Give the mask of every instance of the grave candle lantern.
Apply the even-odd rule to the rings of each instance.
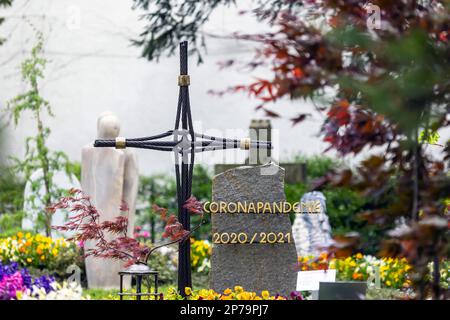
[[[120,272],[119,271],[120,281],[120,287],[119,292],[120,300],[123,300],[124,295],[125,296],[133,297],[137,300],[141,300],[141,298],[147,296],[149,300],[153,297],[156,301],[159,295],[158,290],[158,272],[150,269],[147,265],[139,264],[135,264]],[[124,276],[131,276],[135,283],[136,289],[136,293],[131,290],[129,292],[125,292],[123,282]],[[144,292],[144,284],[147,288],[147,292]]]

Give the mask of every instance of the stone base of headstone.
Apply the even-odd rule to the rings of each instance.
[[[271,213],[256,214],[248,213],[217,213],[212,215],[212,233],[246,233],[250,239],[254,233],[276,233],[291,234],[290,243],[279,243],[269,244],[265,243],[213,244],[211,262],[210,287],[218,292],[240,285],[247,291],[259,293],[264,290],[268,290],[270,294],[288,295],[296,289],[296,274],[297,258],[295,245],[293,242],[291,226],[288,214],[282,213],[275,214]],[[284,185],[284,169],[273,164],[253,167],[241,167],[229,170],[214,177],[212,202],[255,202],[285,202]]]

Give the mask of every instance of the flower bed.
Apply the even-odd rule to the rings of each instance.
[[[335,259],[330,262],[330,267],[337,270],[338,279],[348,280],[365,281],[371,276],[375,276],[375,268],[379,268],[380,272],[380,281],[384,286],[398,289],[411,287],[411,281],[408,272],[412,267],[407,263],[406,259],[383,258],[379,259],[372,256],[365,256],[361,254],[356,254],[356,255],[343,259]]]
[[[163,299],[172,300],[181,300],[185,299],[190,300],[288,300],[288,297],[284,297],[280,295],[272,295],[267,291],[262,291],[260,295],[255,292],[250,292],[246,291],[240,286],[235,286],[233,290],[229,288],[222,293],[215,292],[214,290],[210,289],[193,290],[189,287],[185,289],[186,298],[182,297],[175,289],[169,288],[167,296]],[[290,294],[290,299],[297,300],[303,300],[301,294],[294,292]]]
[[[409,288],[411,285],[410,272],[412,268],[408,263],[406,259],[390,258],[378,258],[368,255],[364,255],[360,253],[343,259],[330,259],[325,253],[317,257],[310,256],[304,257],[299,257],[299,269],[304,271],[309,270],[316,270],[337,269],[337,279],[345,281],[365,281],[374,276],[378,267],[380,271],[380,281],[383,286],[389,288],[398,289]],[[448,289],[450,280],[450,265],[448,261],[444,261],[441,265],[441,286]]]
[[[191,238],[191,264],[193,271],[198,272],[208,272],[210,268],[210,259],[212,248],[211,244],[205,240],[196,240],[193,238]]]
[[[81,298],[81,287],[73,283],[60,285],[56,283],[54,278],[46,275],[34,278],[30,274],[26,268],[20,268],[18,262],[14,262],[7,264],[0,263],[0,300],[31,299],[76,299]]]
[[[44,266],[54,263],[60,253],[70,250],[75,251],[76,249],[74,245],[62,238],[58,239],[54,239],[40,235],[40,234],[33,235],[29,233],[18,232],[17,235],[11,237],[0,239],[0,259],[4,262],[16,262],[23,266],[30,266],[38,268]]]
[[[36,269],[54,275],[61,276],[65,276],[65,271],[68,266],[73,264],[82,265],[82,257],[80,248],[74,244],[62,238],[54,239],[37,234],[33,235],[30,233],[19,232],[14,236],[0,239],[0,259],[3,263],[16,262],[23,267],[29,268],[30,272],[34,275]]]

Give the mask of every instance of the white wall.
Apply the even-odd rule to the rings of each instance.
[[[52,104],[56,118],[46,120],[53,130],[49,143],[51,148],[65,151],[72,160],[80,160],[81,147],[96,138],[96,118],[102,112],[108,110],[115,112],[122,120],[122,136],[135,137],[159,133],[171,129],[173,125],[178,94],[177,77],[179,68],[178,57],[163,58],[157,63],[140,58],[140,48],[132,47],[129,40],[141,33],[143,24],[138,21],[139,12],[131,10],[132,1],[84,0],[43,0],[35,1],[15,0],[13,7],[0,13],[9,18],[0,29],[1,34],[10,40],[0,48],[0,107],[24,89],[19,73],[20,62],[27,56],[34,41],[33,33],[23,16],[44,32],[46,55],[50,60],[42,90],[43,94]],[[241,130],[247,128],[252,118],[262,118],[262,114],[255,112],[256,101],[239,94],[218,97],[208,94],[209,89],[219,90],[233,85],[251,82],[255,74],[245,70],[233,68],[219,71],[217,63],[233,58],[243,61],[250,61],[254,52],[250,43],[207,37],[208,50],[204,64],[197,66],[194,57],[190,61],[192,111],[197,131],[202,131],[219,135],[230,135],[234,129]],[[274,128],[279,130],[278,141],[276,134],[274,142],[281,157],[285,158],[297,153],[312,154],[322,153],[326,146],[317,136],[323,117],[315,112],[310,105],[297,101],[282,101],[275,108],[287,117],[272,121]],[[252,19],[238,14],[238,10],[248,8],[251,1],[242,1],[239,8],[230,7],[217,10],[203,31],[223,35],[236,31],[255,32],[263,27]],[[24,119],[18,127],[6,129],[7,147],[1,151],[0,158],[24,154],[24,137],[35,133],[32,120]],[[154,151],[139,151],[141,173],[148,174],[172,170],[171,155]],[[312,112],[313,116],[298,126],[292,127],[289,117],[295,116],[296,112]],[[80,28],[74,30],[67,25],[68,18],[75,8],[81,13]],[[208,153],[207,163],[224,161],[222,152]],[[241,150],[239,156],[241,160],[246,156]]]

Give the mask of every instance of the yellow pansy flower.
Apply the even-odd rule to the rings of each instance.
[[[246,292],[242,292],[238,294],[235,296],[239,299],[237,300],[251,300],[250,298],[250,296],[251,298],[250,293]]]
[[[266,290],[264,291],[262,291],[261,295],[263,299],[268,299],[270,296],[269,292]]]

